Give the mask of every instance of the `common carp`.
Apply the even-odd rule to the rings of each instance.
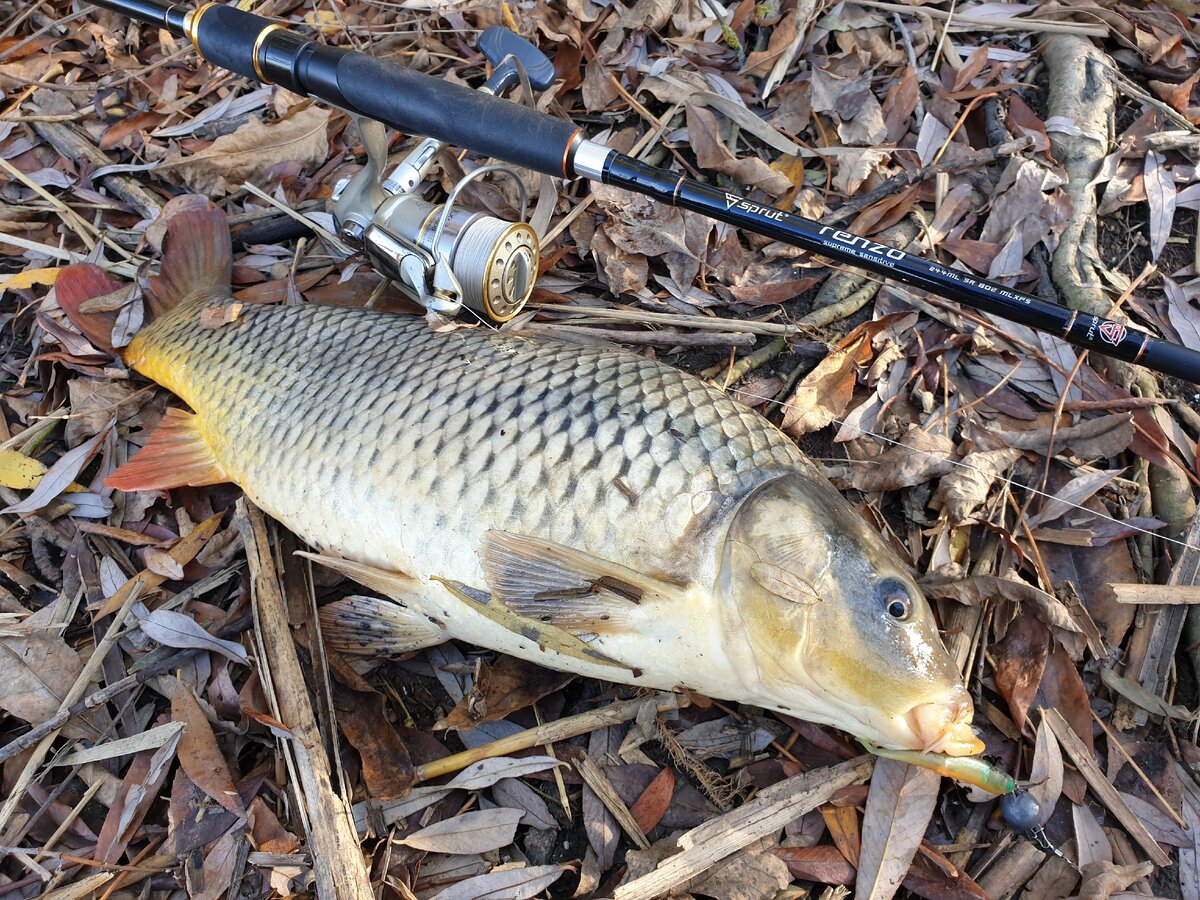
[[[934,615],[906,567],[790,439],[759,415],[698,378],[630,352],[528,338],[483,327],[436,332],[421,318],[322,305],[232,305],[230,237],[222,213],[211,205],[174,214],[166,233],[161,274],[148,278],[150,323],[119,351],[112,348],[112,313],[90,312],[85,301],[121,286],[92,264],[72,266],[57,279],[57,301],[88,338],[185,401],[192,410],[171,409],[140,452],[108,478],[107,485],[129,491],[230,482],[318,551],[313,558],[391,599],[350,598],[322,608],[324,637],[344,652],[410,651],[454,638],[582,675],[662,689],[684,688],[841,728],[880,747],[973,756],[984,746],[971,730],[972,703],[939,637]]]

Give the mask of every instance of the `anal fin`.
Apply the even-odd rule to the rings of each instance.
[[[480,559],[491,594],[519,615],[578,633],[614,633],[632,627],[636,611],[643,602],[677,595],[682,585],[549,541],[491,529],[484,535],[480,549]]]
[[[450,638],[444,626],[409,607],[389,600],[357,595],[347,597],[321,607],[319,611],[322,635],[327,645],[343,654],[365,656],[394,656],[443,643]]]
[[[161,423],[152,434],[148,443],[127,463],[109,475],[105,481],[106,486],[126,491],[147,490],[162,490],[184,486],[198,486],[222,483],[230,480],[201,431],[198,416],[176,408],[168,408]]]

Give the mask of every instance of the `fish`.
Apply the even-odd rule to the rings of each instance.
[[[90,263],[71,266],[56,281],[57,302],[90,341],[180,398],[189,408],[171,408],[140,450],[107,478],[107,486],[129,492],[229,482],[313,548],[304,555],[383,596],[354,595],[321,608],[324,640],[339,652],[393,656],[456,639],[578,675],[744,703],[844,730],[878,747],[968,757],[984,749],[972,727],[973,705],[910,569],[787,436],[763,417],[699,378],[624,349],[578,345],[481,326],[436,330],[417,317],[349,307],[234,303],[231,291],[231,244],[224,215],[205,199],[170,214],[159,273],[146,279],[147,324],[122,348],[112,347],[112,305],[87,301],[119,289],[122,283]]]

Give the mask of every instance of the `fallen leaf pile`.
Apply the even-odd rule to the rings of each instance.
[[[209,328],[235,327],[244,303],[335,303],[415,311],[363,263],[328,241],[332,185],[363,166],[366,152],[347,114],[205,64],[186,41],[83,4],[0,0],[0,323],[0,898],[291,897],[350,883],[344,896],[439,900],[686,896],[754,900],[812,897],[1080,898],[1200,896],[1199,597],[1200,388],[1086,354],[1047,335],[607,186],[557,183],[532,306],[508,328],[575,341],[619,343],[700,374],[773,420],[808,451],[918,574],[974,699],[987,759],[1012,772],[1040,804],[1041,844],[1005,829],[995,800],[894,760],[871,760],[843,734],[761,710],[577,679],[457,642],[394,660],[352,661],[317,639],[318,607],[362,590],[299,562],[293,537],[255,522],[231,485],[124,494],[103,485],[164,416],[169,397],[90,345],[58,308],[53,286],[62,265],[92,259],[131,286],[88,302],[115,317],[114,344],[124,346],[144,321],[139,277],[162,243],[162,205],[189,191],[210,195],[229,215],[235,241],[234,302],[208,316]],[[714,2],[396,3],[263,1],[253,11],[318,37],[460,83],[480,84],[487,65],[473,43],[480,29],[506,23],[552,58],[558,81],[535,102],[619,150],[728,190],[1194,347],[1200,346],[1200,8],[1188,0],[1040,2]],[[514,185],[499,177],[466,190],[466,204],[505,217],[519,207]],[[454,148],[441,155],[427,194],[437,198],[486,160]],[[414,141],[402,135],[390,147],[395,162]]]

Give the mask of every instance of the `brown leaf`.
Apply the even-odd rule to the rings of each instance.
[[[1024,730],[1029,709],[1035,698],[1042,679],[1049,650],[1049,635],[1047,629],[1038,621],[1031,608],[1024,606],[1017,618],[1009,627],[1004,639],[994,647],[996,687],[1005,698],[1014,722],[1020,730]]]
[[[861,852],[861,835],[858,812],[854,805],[841,805],[825,804],[819,809],[836,847],[849,863],[856,866]]]
[[[374,692],[369,694],[351,690],[333,681],[335,710],[339,728],[359,754],[362,762],[364,779],[369,796],[376,800],[388,800],[406,796],[416,781],[416,774],[407,746],[386,716],[384,695]]]
[[[978,507],[984,503],[994,483],[1021,455],[1020,450],[1004,448],[998,450],[978,451],[970,453],[962,460],[962,464],[942,478],[938,486],[937,495],[945,505],[951,521],[955,523],[966,522]]]
[[[781,428],[792,437],[800,437],[810,432],[823,428],[844,415],[852,399],[859,369],[867,364],[873,356],[871,338],[887,324],[881,320],[862,324],[851,331],[828,356],[824,359],[799,383],[786,403]]]
[[[1138,881],[1154,873],[1154,863],[1146,861],[1130,865],[1117,865],[1110,861],[1099,861],[1082,867],[1083,881],[1078,893],[1069,900],[1107,900],[1115,894],[1120,893]]]
[[[921,846],[903,882],[904,889],[928,900],[988,900],[987,894],[970,876],[953,865],[944,857],[925,844]]]
[[[829,884],[850,885],[854,883],[856,871],[837,848],[827,845],[811,847],[800,847],[774,848],[770,852],[784,862],[793,876],[799,879]]]
[[[182,183],[198,194],[215,195],[253,179],[269,167],[285,161],[297,161],[306,167],[320,165],[328,159],[328,142],[326,133],[330,111],[312,104],[268,125],[257,119],[251,119],[230,134],[221,136],[208,147],[186,158],[176,154],[157,167],[156,174]]]
[[[1200,70],[1197,70],[1192,76],[1177,84],[1163,81],[1152,80],[1148,83],[1155,93],[1194,124],[1200,124],[1200,103],[1193,103],[1191,98],[1200,82]]]
[[[725,859],[697,879],[686,883],[687,892],[721,900],[771,900],[791,882],[791,875],[786,864],[769,851],[748,848]]]
[[[509,900],[516,897],[527,898],[535,897],[552,884],[569,868],[565,865],[544,865],[519,868],[498,869],[488,873],[461,881],[432,896],[429,900]]]
[[[1061,427],[1053,432],[1054,450],[1059,453],[1064,447],[1083,459],[1107,458],[1115,456],[1129,447],[1134,438],[1135,431],[1131,415],[1125,411],[1087,420],[1075,426]],[[1052,431],[1050,427],[1020,431],[996,431],[995,434],[1011,447],[1038,452],[1045,455],[1050,446]]]
[[[148,570],[163,577],[168,580],[182,580],[184,576],[183,566],[165,551],[152,547],[148,547],[143,552],[143,561]]]
[[[472,726],[481,722],[499,720],[529,706],[563,687],[575,677],[569,673],[552,671],[515,657],[500,655],[493,664],[481,663],[472,689],[447,716],[435,725],[434,729],[448,729]]]
[[[54,610],[51,605],[26,618],[19,633],[0,634],[0,705],[0,709],[29,724],[37,725],[55,715],[83,669],[83,662],[62,638],[60,629],[47,627]],[[84,716],[71,718],[62,730],[66,736],[78,739],[96,740],[107,727],[108,717],[103,708],[89,710]]]
[[[689,137],[700,167],[719,171],[729,176],[740,185],[759,188],[773,196],[779,196],[791,189],[791,183],[785,174],[775,171],[763,160],[756,158],[735,158],[722,138],[715,116],[707,108],[694,104],[688,104],[686,114]]]
[[[879,758],[875,762],[863,821],[862,846],[859,861],[856,896],[865,900],[890,900],[907,874],[935,807],[941,780],[937,773],[890,759]]]
[[[243,816],[245,812],[227,761],[217,744],[213,730],[199,704],[185,684],[177,679],[171,703],[172,719],[185,725],[179,741],[178,752],[181,766],[191,780],[217,802],[236,815]]]
[[[1034,755],[1029,774],[1029,792],[1039,804],[1041,808],[1041,823],[1048,821],[1062,792],[1064,775],[1064,768],[1061,748],[1052,730],[1044,718],[1038,725]]]
[[[953,440],[940,432],[929,432],[913,424],[898,443],[890,446],[878,456],[853,466],[846,481],[849,486],[862,491],[888,491],[913,486],[946,474],[954,469],[955,446]]]
[[[674,793],[675,779],[673,769],[664,767],[630,807],[630,813],[641,829],[643,833],[647,833],[657,826],[670,805]]]
[[[276,815],[266,804],[260,795],[252,800],[247,814],[254,846],[260,852],[283,854],[291,853],[300,847],[300,839],[283,826]]]

